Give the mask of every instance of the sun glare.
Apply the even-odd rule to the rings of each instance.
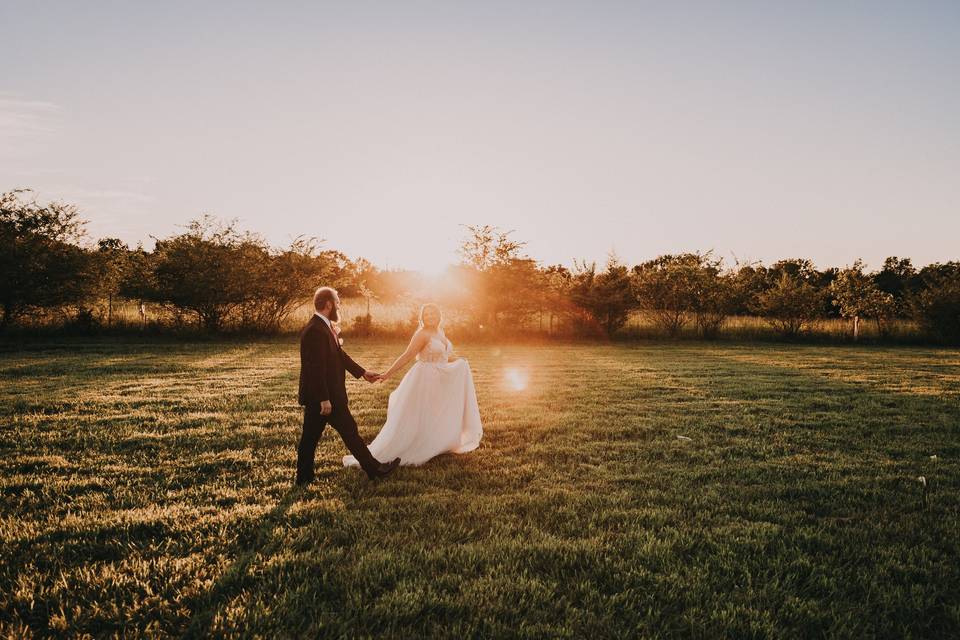
[[[507,368],[504,373],[504,377],[507,387],[514,391],[522,391],[527,388],[529,380],[529,376],[527,372],[516,368]]]
[[[439,281],[447,276],[447,273],[450,266],[448,263],[438,263],[434,264],[426,264],[417,269],[422,275],[428,278]]]

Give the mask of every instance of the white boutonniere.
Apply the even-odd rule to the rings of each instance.
[[[337,339],[340,346],[343,346],[344,342],[343,338],[338,337]]]

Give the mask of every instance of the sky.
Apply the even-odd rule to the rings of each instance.
[[[316,236],[330,247],[385,267],[436,271],[452,261],[465,224],[491,224],[511,231],[544,264],[571,264],[575,258],[603,263],[611,251],[630,264],[672,252],[710,250],[732,262],[808,256],[819,266],[844,266],[859,257],[876,268],[887,255],[910,256],[918,265],[960,257],[960,2],[822,2],[455,2],[179,2],[0,0],[0,191],[32,187],[41,201],[60,199],[80,206],[92,237],[118,237],[132,245],[179,232],[188,221],[206,213],[232,220],[279,246],[299,235]]]

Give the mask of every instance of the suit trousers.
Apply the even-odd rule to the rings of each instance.
[[[298,448],[297,483],[313,480],[316,447],[326,425],[330,424],[339,434],[350,452],[369,475],[378,469],[380,463],[372,455],[359,434],[356,422],[346,405],[336,406],[329,415],[323,415],[319,404],[310,403],[304,407],[303,429]]]

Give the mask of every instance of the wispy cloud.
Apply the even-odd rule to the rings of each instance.
[[[42,194],[77,205],[82,216],[90,221],[86,228],[92,237],[116,237],[133,244],[147,239],[148,233],[143,230],[149,227],[150,212],[157,198],[153,195],[136,190],[138,185],[134,184],[127,189],[121,188],[97,188],[96,185],[88,187],[77,185],[62,185],[43,189]]]
[[[154,200],[153,196],[146,194],[132,191],[116,190],[96,190],[79,189],[67,191],[71,197],[79,201],[91,201],[102,202],[106,201],[115,202],[120,202],[128,204],[133,203],[148,203]]]
[[[7,140],[48,135],[55,132],[60,110],[59,106],[51,102],[25,99],[15,94],[0,92],[0,140]]]

